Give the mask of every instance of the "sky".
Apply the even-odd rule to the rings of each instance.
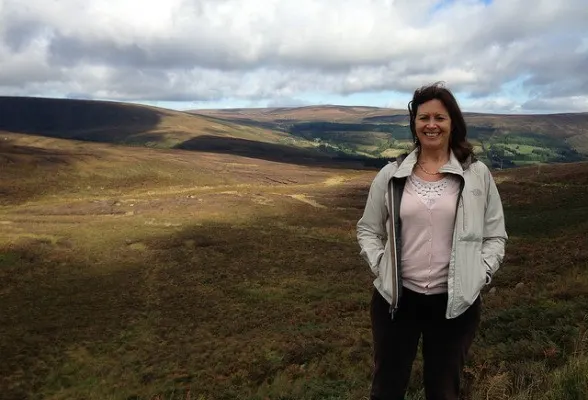
[[[0,0],[0,95],[109,100],[140,103],[181,110],[209,108],[278,107],[328,104],[405,108],[416,87],[441,80],[454,92],[464,111],[512,113],[588,112],[588,0],[165,0]]]

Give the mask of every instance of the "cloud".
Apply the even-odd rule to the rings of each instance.
[[[496,0],[492,2],[472,0],[301,0],[294,2],[279,0],[170,0],[166,1],[110,0],[30,0],[25,3],[14,0],[4,0],[0,6],[0,90],[5,94],[71,96],[136,101],[215,101],[223,99],[237,99],[277,104],[283,99],[304,100],[309,94],[342,95],[377,91],[409,94],[419,85],[441,80],[446,81],[449,87],[471,101],[509,97],[509,83],[524,80],[518,89],[525,93],[527,106],[555,99],[577,98],[576,102],[557,101],[564,111],[567,104],[582,104],[588,93],[588,27],[588,9],[582,0],[553,1],[537,0],[529,9],[529,2],[522,0]]]
[[[524,103],[521,108],[524,110],[528,110],[546,112],[556,112],[559,110],[567,110],[570,112],[587,112],[588,108],[588,98],[585,96],[570,96],[568,97],[561,97],[537,99],[530,100]]]
[[[273,98],[270,102],[265,105],[270,108],[277,107],[299,107],[313,105],[310,102],[303,100],[295,98],[283,97],[276,97],[278,98]]]

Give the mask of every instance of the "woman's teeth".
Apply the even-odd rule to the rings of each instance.
[[[424,134],[428,137],[435,137],[439,135],[441,133],[430,133],[428,132]]]

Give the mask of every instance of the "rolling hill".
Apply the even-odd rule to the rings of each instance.
[[[201,115],[205,115],[233,120],[264,122],[310,121],[325,121],[345,123],[358,123],[380,118],[388,118],[396,116],[402,117],[406,117],[406,110],[387,109],[375,107],[359,106],[348,106],[322,105],[320,106],[315,106],[271,108],[247,108],[225,109],[214,109],[192,110],[187,112]]]
[[[197,110],[187,111],[193,114],[210,116],[231,121],[272,123],[278,126],[290,123],[315,122],[317,121],[346,124],[387,123],[408,124],[408,114],[405,110],[370,107],[324,105],[326,106],[311,106],[292,108],[268,108]],[[573,113],[551,114],[521,115],[470,113],[464,113],[468,127],[498,131],[502,133],[538,133],[566,139],[570,139],[579,136],[588,138],[588,112],[584,113]],[[588,146],[584,150],[588,153]]]
[[[369,107],[315,106],[288,108],[177,111],[132,104],[98,101],[15,97],[0,97],[0,131],[29,134],[48,137],[168,149],[179,149],[212,153],[238,155],[268,160],[310,165],[361,162],[367,166],[381,166],[390,159],[411,150],[413,146],[406,111]],[[466,114],[470,139],[479,158],[493,167],[504,168],[539,163],[572,162],[588,159],[588,113],[544,115],[496,115]]]
[[[277,142],[286,135],[282,133],[250,128],[236,124],[207,117],[199,116],[171,110],[134,104],[88,100],[55,99],[24,97],[0,97],[0,112],[2,116],[0,123],[0,130],[69,139],[103,142],[131,144],[139,143],[153,146],[170,148],[194,136],[208,135],[246,139],[254,139],[258,141]]]
[[[212,117],[195,115],[177,111],[133,104],[100,101],[17,97],[0,97],[0,131],[30,134],[56,138],[160,148],[175,148],[198,151],[237,154],[269,159],[288,159],[299,162],[324,161],[329,157],[316,150],[316,144],[281,131],[259,127],[253,127]]]
[[[330,105],[293,108],[245,109],[221,110],[192,110],[193,114],[210,116],[229,121],[288,132],[295,136],[321,143],[324,150],[370,157],[392,158],[412,148],[407,111],[370,107],[351,107]],[[505,167],[545,162],[570,162],[584,160],[588,154],[588,113],[537,115],[509,115],[466,113],[465,117],[469,130],[469,136],[480,158],[488,163],[498,167]]]
[[[280,147],[266,147],[270,155],[265,156],[232,154],[224,152],[198,150],[196,155],[193,150],[132,147],[108,143],[90,142],[0,131],[0,205],[17,204],[40,199],[59,201],[82,196],[110,196],[127,191],[146,193],[164,186],[168,191],[207,190],[221,187],[234,188],[257,184],[278,185],[325,181],[334,171],[344,168],[364,169],[361,163],[334,163],[317,157],[305,159],[302,150],[285,148],[283,154],[276,153]],[[242,149],[245,153],[268,146],[276,145],[252,141],[251,147]]]

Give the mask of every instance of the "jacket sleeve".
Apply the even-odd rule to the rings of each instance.
[[[373,274],[379,276],[379,271],[378,267],[381,258],[384,253],[385,241],[387,236],[386,229],[386,223],[388,216],[385,196],[387,188],[387,167],[384,167],[376,176],[371,185],[363,215],[357,224],[357,237],[359,245],[361,249],[360,254],[363,259],[368,263]]]
[[[504,258],[506,242],[508,238],[505,228],[505,222],[503,208],[500,196],[494,180],[489,170],[486,167],[486,185],[487,185],[483,235],[482,256],[487,269],[486,273],[487,275],[486,283],[489,284],[494,274],[499,268]]]

